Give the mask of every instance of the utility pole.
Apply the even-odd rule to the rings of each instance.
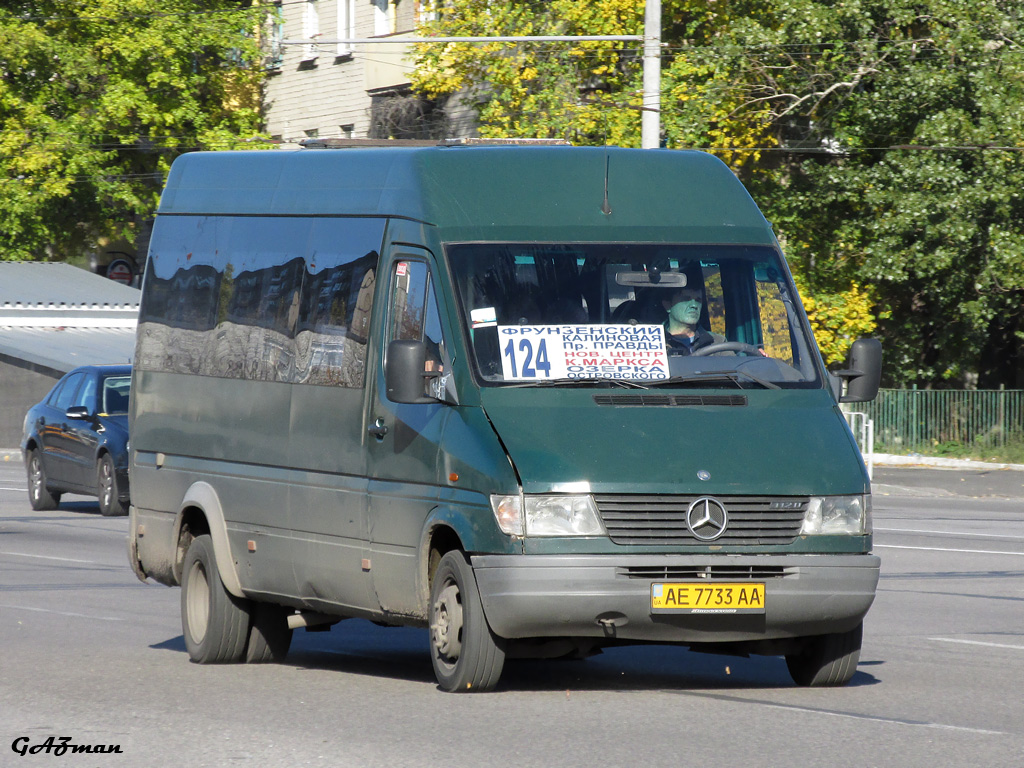
[[[643,60],[643,84],[641,122],[641,147],[647,149],[660,147],[660,115],[661,37],[661,0],[646,0],[645,9]]]

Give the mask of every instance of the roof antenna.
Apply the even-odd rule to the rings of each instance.
[[[604,182],[604,199],[601,208],[602,213],[606,215],[610,215],[612,211],[609,205],[608,198],[608,181],[609,171],[610,155],[606,154],[606,164]]]

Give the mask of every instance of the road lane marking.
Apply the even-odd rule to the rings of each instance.
[[[23,488],[19,488],[9,487],[0,486],[0,491],[10,491],[23,492],[27,492],[27,487]]]
[[[60,611],[35,607],[29,607],[4,604],[0,604],[0,608],[14,610],[19,610],[44,613],[70,617],[76,617],[101,620],[106,621],[125,621],[125,618],[100,616],[94,615]]]
[[[720,694],[698,693],[682,693],[685,695],[751,704],[803,713],[822,715],[863,721],[914,727],[964,732],[986,735],[993,735],[1004,736],[1006,732],[994,730],[898,718],[890,718],[857,713],[806,707],[762,700]]]
[[[997,551],[991,550],[958,549],[952,548],[923,547],[879,544],[873,544],[873,548],[884,548],[940,552],[963,553],[980,554],[1001,555],[1024,556],[1024,552]]]
[[[1005,534],[993,534],[977,533],[955,532],[915,529],[886,528],[882,528],[875,526],[874,531],[880,531],[906,533],[916,533],[963,537],[980,537],[991,538],[1014,539],[1024,540],[1024,536],[1020,536]]]
[[[971,645],[1018,650],[1024,651],[1024,645],[1017,645],[996,643],[983,641],[950,638],[932,637],[931,640],[938,642],[942,642]]]
[[[1006,735],[1005,732],[999,731],[923,721],[918,721],[895,718],[889,718],[845,712],[826,710],[773,703],[768,703],[766,706],[806,713],[874,722],[906,726],[965,732],[987,735]]]
[[[110,567],[111,564],[94,561],[59,557],[47,556],[16,552],[4,551],[0,551],[0,555],[14,556],[58,561],[65,562],[85,564],[106,566]]]

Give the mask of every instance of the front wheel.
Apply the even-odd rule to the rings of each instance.
[[[794,681],[798,685],[811,687],[835,687],[845,685],[856,672],[862,643],[863,623],[848,632],[809,637],[805,641],[800,651],[786,656],[787,666]]]
[[[184,640],[190,657],[194,662],[207,664],[240,662],[244,659],[250,627],[249,607],[247,601],[234,597],[225,589],[217,568],[211,536],[206,534],[196,537],[190,544],[183,564],[181,591],[181,615]]]
[[[38,450],[31,450],[28,456],[27,468],[30,503],[33,510],[40,511],[53,510],[57,508],[61,497],[60,493],[51,493],[47,488],[47,481],[45,472],[42,462],[42,456]]]
[[[486,621],[474,574],[464,554],[459,551],[450,551],[441,558],[435,573],[431,589],[430,624],[431,657],[435,675],[442,689],[452,692],[485,691],[493,689],[499,681],[505,658],[505,641],[493,634]]]
[[[101,513],[105,516],[122,516],[128,513],[126,507],[119,499],[119,491],[114,464],[110,454],[103,454],[97,464],[97,493]]]

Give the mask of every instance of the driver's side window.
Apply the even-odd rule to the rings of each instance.
[[[390,328],[387,341],[398,340],[412,340],[425,342],[426,348],[425,372],[440,372],[444,371],[445,347],[434,287],[429,268],[425,262],[411,260],[395,262],[391,278]],[[430,387],[430,379],[425,386]]]

